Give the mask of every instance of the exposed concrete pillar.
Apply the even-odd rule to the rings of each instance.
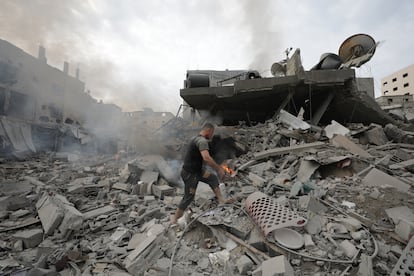
[[[46,53],[46,49],[42,46],[40,44],[39,48],[38,57],[39,60],[45,62],[43,63],[47,63]]]
[[[64,63],[63,72],[67,75],[68,75],[69,69],[69,63],[65,61]]]
[[[317,125],[334,97],[334,92],[330,92],[326,99],[324,101],[316,111],[313,115],[311,121],[312,125]],[[310,104],[312,104],[311,102]]]

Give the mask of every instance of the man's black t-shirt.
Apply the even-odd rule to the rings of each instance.
[[[188,172],[190,173],[194,173],[201,174],[202,170],[203,159],[201,153],[199,153],[203,150],[209,150],[208,141],[204,136],[198,135],[192,139],[187,149],[184,159],[183,169]]]

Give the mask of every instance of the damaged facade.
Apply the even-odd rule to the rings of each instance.
[[[82,145],[89,144],[95,139],[90,137],[99,135],[101,126],[107,123],[116,125],[120,123],[122,112],[117,106],[100,103],[85,92],[85,85],[79,78],[79,69],[76,69],[76,77],[69,76],[69,65],[66,61],[62,71],[47,64],[46,51],[41,45],[39,49],[39,54],[37,58],[30,55],[6,41],[0,39],[0,90],[1,138],[2,142],[0,151],[4,157],[13,154],[17,157],[22,158],[38,151],[64,151],[69,147],[81,149]],[[97,144],[106,143],[116,137],[106,135],[104,141],[98,141]]]

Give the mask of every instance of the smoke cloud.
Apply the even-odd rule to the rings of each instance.
[[[178,101],[169,101],[154,91],[159,91],[163,89],[163,81],[142,80],[138,69],[136,79],[128,79],[122,74],[125,70],[115,57],[122,55],[122,49],[118,49],[119,53],[114,53],[111,47],[120,37],[108,36],[106,41],[103,37],[113,27],[107,11],[111,8],[103,1],[98,2],[81,0],[62,1],[24,0],[3,0],[0,12],[0,38],[7,40],[32,55],[37,56],[39,44],[46,48],[46,56],[50,65],[62,69],[64,60],[70,63],[69,73],[74,77],[77,66],[80,68],[80,79],[85,82],[86,89],[90,91],[92,96],[107,103],[115,103],[126,111],[138,110],[144,107],[151,107],[162,110],[175,111],[179,105]],[[123,16],[119,15],[117,24],[123,24]],[[99,3],[99,8],[94,5]]]
[[[257,70],[261,73],[264,71],[269,71],[270,67],[275,61],[279,60],[282,55],[283,48],[282,31],[278,26],[282,26],[283,15],[278,13],[277,4],[278,6],[278,1],[266,1],[262,0],[254,1],[249,1],[247,0],[242,2],[244,13],[244,18],[242,26],[246,29],[248,34],[250,37],[250,53],[246,53],[247,56],[252,56],[252,60],[249,65],[249,69]]]

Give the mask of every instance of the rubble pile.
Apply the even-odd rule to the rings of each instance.
[[[44,156],[21,163],[7,162],[0,164],[1,179],[0,190],[0,274],[16,275],[413,275],[412,247],[414,230],[414,199],[413,195],[414,147],[411,133],[390,124],[385,126],[356,124],[342,125],[334,121],[324,128],[311,125],[283,111],[278,118],[253,126],[219,127],[217,133],[231,137],[246,152],[240,155],[228,152],[224,162],[231,170],[220,186],[224,195],[238,199],[234,204],[218,205],[208,185],[200,182],[198,186],[195,201],[180,219],[178,225],[170,225],[170,216],[175,210],[183,194],[183,183],[179,176],[181,164],[179,160],[167,160],[157,155],[121,155],[84,158],[72,162],[58,158]]]

